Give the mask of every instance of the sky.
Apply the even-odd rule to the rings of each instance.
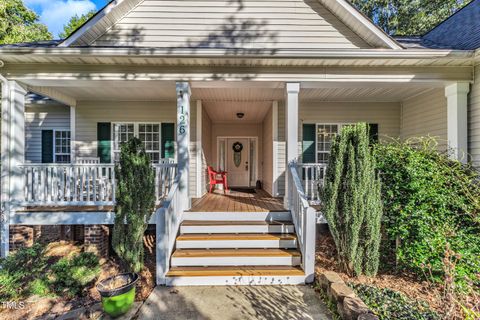
[[[63,31],[63,26],[68,22],[70,18],[76,14],[80,16],[92,10],[100,10],[109,0],[24,0],[25,5],[36,12],[39,16],[42,23],[46,24],[56,40],[58,38],[58,34]]]

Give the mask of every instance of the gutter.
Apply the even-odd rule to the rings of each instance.
[[[476,52],[469,50],[422,49],[361,49],[339,50],[326,49],[324,50],[314,50],[302,49],[296,50],[274,49],[247,49],[238,51],[226,49],[169,48],[127,47],[106,48],[102,47],[62,47],[40,48],[16,47],[5,46],[0,48],[0,55],[46,56],[51,57],[84,57],[87,55],[93,57],[97,56],[104,57],[129,57],[176,58],[187,57],[206,58],[219,57],[229,59],[264,58],[284,58],[289,59],[310,58],[343,59],[347,58],[356,59],[381,58],[386,59],[407,59],[452,58],[464,59],[473,57]]]

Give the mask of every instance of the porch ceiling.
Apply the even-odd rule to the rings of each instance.
[[[50,88],[77,101],[89,100],[110,101],[161,101],[170,100],[175,101],[175,81],[103,81],[81,80],[71,81],[49,80],[28,80],[24,82],[30,90],[42,94],[41,89]],[[436,87],[443,87],[443,83],[406,84],[402,83],[345,83],[320,83],[312,85],[311,83],[302,83],[302,88],[300,92],[300,99],[314,101],[359,101],[366,102],[373,101],[396,102],[405,100]],[[284,82],[265,82],[245,81],[229,82],[215,81],[213,82],[192,82],[192,99],[208,102],[220,102],[224,101],[241,102],[259,102],[259,104],[284,99]]]

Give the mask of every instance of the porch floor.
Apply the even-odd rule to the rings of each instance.
[[[225,195],[222,191],[217,190],[213,193],[208,193],[201,198],[192,200],[192,207],[190,211],[195,212],[265,212],[286,211],[283,205],[283,199],[271,197],[268,193],[263,190],[258,190],[254,193],[249,193],[229,190]]]

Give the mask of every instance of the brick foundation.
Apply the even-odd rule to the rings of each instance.
[[[32,246],[36,237],[35,234],[36,228],[38,233],[38,228],[32,226],[14,225],[9,225],[9,241],[10,251],[14,251],[24,247],[28,247]]]
[[[109,251],[109,228],[104,225],[85,225],[84,230],[84,237],[85,251],[94,253],[98,255],[103,258],[107,258]]]

